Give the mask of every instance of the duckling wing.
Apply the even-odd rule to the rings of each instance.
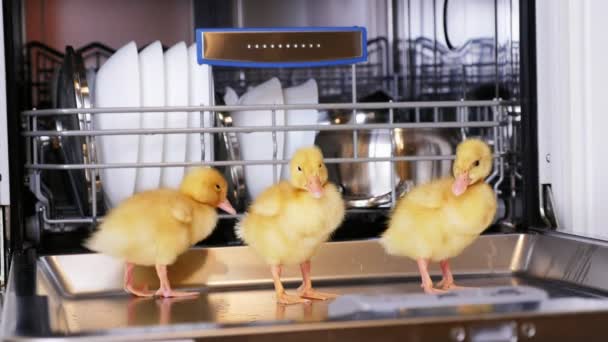
[[[450,186],[450,179],[442,179],[437,181],[422,185],[415,188],[407,194],[405,200],[422,208],[435,209],[441,208],[446,203],[446,189],[449,190]]]
[[[413,259],[430,258],[439,250],[443,248],[444,235],[442,227],[447,223],[442,212],[446,203],[451,183],[449,179],[443,179],[418,186],[407,194],[403,199],[398,202],[391,216],[388,229],[383,234],[380,241],[389,254],[407,256]]]
[[[280,212],[285,195],[284,192],[284,184],[277,184],[267,189],[260,194],[255,200],[251,206],[249,210],[252,213],[263,216],[268,216],[270,217],[278,215]]]
[[[189,231],[185,229],[187,225],[176,219],[173,212],[175,199],[180,197],[174,190],[154,190],[136,194],[115,208],[108,214],[96,233],[85,243],[89,249],[119,258],[141,265],[153,265],[158,263],[171,264],[178,255],[189,247]],[[184,220],[187,216],[180,209],[179,213]]]
[[[179,221],[183,223],[188,224],[192,222],[193,209],[190,203],[183,198],[179,196],[175,196],[172,200],[170,205],[171,207],[171,213],[174,218]]]

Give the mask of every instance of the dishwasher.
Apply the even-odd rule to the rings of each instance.
[[[608,234],[602,234],[601,167],[593,164],[602,152],[595,142],[602,134],[589,112],[602,104],[592,87],[598,79],[592,71],[595,38],[590,27],[602,27],[598,1],[568,7],[568,2],[497,0],[277,1],[149,1],[147,6],[165,8],[164,18],[176,13],[165,10],[180,7],[191,17],[184,21],[193,61],[186,73],[203,76],[194,101],[159,103],[136,92],[124,102],[114,100],[131,91],[128,72],[114,75],[114,94],[101,97],[102,82],[115,56],[124,55],[131,32],[113,31],[124,43],[108,44],[89,30],[81,41],[59,48],[31,38],[30,22],[38,18],[42,25],[75,18],[56,15],[70,6],[99,12],[142,10],[142,15],[126,20],[145,27],[145,5],[137,1],[28,1],[3,1],[4,49],[1,72],[6,80],[0,124],[0,198],[2,309],[0,332],[4,340],[156,340],[263,341],[280,339],[337,341],[341,340],[524,341],[602,340],[608,313]],[[227,178],[236,215],[221,214],[214,232],[178,258],[168,269],[173,285],[198,291],[196,299],[133,298],[122,290],[122,261],[91,252],[82,245],[122,194],[137,192],[140,175],[165,175],[165,170],[184,169],[201,164],[218,168]],[[286,177],[285,171],[296,142],[317,145],[323,152],[331,181],[338,185],[347,206],[346,220],[313,257],[313,277],[317,287],[342,295],[336,299],[289,306],[275,304],[272,279],[266,265],[234,235],[235,221],[242,215],[264,179],[269,185]],[[414,186],[450,173],[457,143],[468,137],[482,138],[494,152],[494,169],[486,181],[497,192],[498,210],[491,226],[452,263],[456,281],[473,289],[423,296],[415,261],[387,255],[378,242],[391,208]],[[156,138],[180,137],[195,147],[192,159],[184,146],[172,145],[171,152],[187,155],[181,159],[146,159],[136,153]],[[130,48],[143,76],[142,54],[150,48],[163,53],[166,72],[172,48],[163,42]],[[252,93],[273,81],[283,93],[280,101],[256,102]],[[288,102],[288,89],[302,89],[313,89],[313,100]],[[157,286],[153,268],[137,267],[134,278]],[[282,278],[288,290],[297,287],[300,277],[295,267],[289,267]],[[163,127],[144,126],[145,118],[165,118]],[[563,67],[577,87],[564,87]],[[429,269],[434,279],[441,274],[437,264]],[[265,122],[246,121],[244,113],[250,118],[265,116]],[[184,119],[169,128],[171,117]],[[57,34],[42,28],[43,36]],[[560,41],[569,32],[568,45]],[[557,18],[569,18],[564,26]]]

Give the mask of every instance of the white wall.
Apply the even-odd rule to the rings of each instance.
[[[537,0],[537,46],[539,137],[539,174],[542,182],[552,184],[561,231],[604,239],[608,239],[608,209],[606,205],[608,194],[608,153],[605,145],[608,125],[608,64],[605,59],[608,54],[608,21],[605,16],[608,10],[608,2],[601,0]],[[550,155],[550,163],[545,159]]]
[[[2,48],[0,55],[0,173],[3,177],[0,181],[0,205],[10,205],[9,190],[9,181],[8,158],[8,145],[7,122],[8,112],[7,114],[6,95],[6,77],[4,48]],[[0,26],[0,46],[4,47],[4,39],[3,26]],[[0,24],[3,24],[3,14],[0,10]]]

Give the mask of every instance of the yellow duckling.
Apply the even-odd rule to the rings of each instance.
[[[324,300],[336,297],[331,294],[318,292],[312,288],[310,273],[310,259],[316,250],[339,226],[344,218],[345,208],[341,195],[333,184],[328,183],[328,174],[321,151],[316,147],[308,147],[297,150],[290,162],[290,180],[274,185],[267,189],[253,202],[244,218],[239,222],[236,228],[237,235],[257,252],[270,266],[278,303],[291,304],[307,302],[305,298]],[[303,282],[298,291],[299,296],[286,294],[280,279],[282,266],[300,264]]]
[[[86,243],[88,249],[126,260],[123,289],[135,295],[146,297],[156,295],[166,297],[180,297],[196,295],[197,293],[173,291],[168,280],[166,266],[174,263],[179,255],[198,242],[210,235],[217,222],[216,206],[233,215],[235,210],[226,199],[227,183],[221,174],[215,169],[202,167],[191,170],[183,180],[179,190],[165,189],[154,190],[138,193],[122,202],[107,215],[97,231]],[[155,292],[136,288],[132,282],[134,265],[155,266],[160,282],[160,289]]]
[[[448,260],[459,254],[477,238],[491,223],[495,215],[497,204],[494,190],[483,181],[491,173],[493,157],[489,146],[483,141],[476,139],[469,139],[460,143],[457,148],[453,171],[454,178],[445,178],[416,187],[398,202],[391,216],[388,228],[382,236],[380,241],[388,253],[393,255],[406,256],[417,261],[422,280],[422,286],[426,293],[436,293],[444,291],[434,288],[427,269],[429,261],[439,261],[444,279],[437,285],[444,290],[456,288]]]

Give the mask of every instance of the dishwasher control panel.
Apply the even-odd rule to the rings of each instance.
[[[233,29],[197,29],[196,34],[199,64],[206,64],[222,66],[245,67],[304,67],[355,64],[367,60],[366,35],[365,27],[327,27],[323,28],[311,27],[297,27],[295,28],[255,28]]]

